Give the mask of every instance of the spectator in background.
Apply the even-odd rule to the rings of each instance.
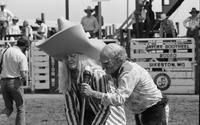
[[[7,27],[8,27],[11,21],[14,16],[12,12],[5,8],[6,6],[5,2],[3,1],[1,1],[0,4],[0,39],[4,39],[7,31]]]
[[[173,21],[168,19],[165,13],[162,13],[161,16],[160,20],[161,18],[161,20],[159,32],[160,37],[165,38],[172,38],[176,37],[176,31],[174,26]]]
[[[153,31],[153,27],[155,22],[155,17],[154,13],[152,9],[152,5],[151,2],[146,2],[145,6],[143,7],[147,10],[146,14],[146,18],[144,24],[144,28],[146,31],[146,36],[144,37],[151,38],[155,35],[154,34],[152,31]]]
[[[48,34],[48,26],[41,20],[43,19],[38,18],[36,19],[36,23],[37,25],[38,23],[39,27],[37,31],[34,35],[35,35],[36,39],[46,39]]]
[[[88,5],[87,9],[84,10],[87,15],[83,17],[82,16],[81,23],[86,33],[88,32],[89,33],[91,38],[97,37],[96,34],[98,32],[99,26],[97,19],[92,15],[93,9],[89,6]]]
[[[19,26],[18,23],[19,19],[17,17],[13,17],[12,20],[12,22],[8,28],[8,35],[21,35],[21,31]],[[11,40],[14,40],[18,38],[18,36],[14,37],[10,37]]]
[[[24,20],[23,23],[21,30],[22,31],[22,35],[28,37],[30,41],[31,40],[32,42],[33,38],[33,30],[31,26],[30,26],[28,21],[26,20]]]
[[[190,17],[186,18],[183,22],[184,27],[187,28],[187,32],[186,36],[189,37],[197,37],[198,35],[198,31],[200,27],[200,15],[199,11],[195,8],[191,8],[193,9],[189,12],[191,15]]]
[[[147,10],[143,7],[142,6],[138,12],[135,10],[132,14],[132,18],[131,16],[132,20],[132,23],[131,21],[132,25],[132,26],[135,36],[139,38],[143,38],[144,37],[143,33],[144,27],[144,21],[146,20],[146,16]],[[136,20],[136,15],[138,15],[138,25],[139,29],[137,30],[139,30],[137,33]]]

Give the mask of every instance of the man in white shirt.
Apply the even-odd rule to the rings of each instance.
[[[87,15],[83,17],[82,16],[81,23],[86,33],[87,32],[88,32],[92,38],[97,36],[95,34],[98,32],[99,26],[97,19],[92,15],[93,9],[89,6],[88,5],[87,9],[83,10],[85,11]]]
[[[13,111],[13,103],[14,101],[16,105],[17,113],[15,123],[15,125],[25,125],[25,107],[24,92],[22,86],[23,84],[26,80],[28,76],[28,65],[27,58],[24,54],[23,52],[26,51],[27,48],[28,50],[29,42],[28,38],[24,37],[21,38],[19,38],[17,42],[17,46],[6,48],[8,49],[3,50],[4,54],[3,53],[3,57],[1,53],[2,62],[3,60],[2,66],[2,70],[0,75],[1,77],[1,90],[5,105],[5,109],[1,112],[0,116],[0,120],[5,120],[10,116]]]
[[[108,93],[102,93],[92,90],[91,87],[84,83],[82,85],[82,91],[85,95],[96,98],[100,99],[102,104],[107,105],[113,105],[117,106],[124,105],[128,107],[134,114],[139,114],[140,118],[139,122],[143,125],[162,125],[166,122],[165,111],[165,107],[167,104],[167,97],[163,96],[161,92],[157,87],[149,73],[143,68],[137,64],[128,59],[127,58],[126,50],[120,45],[113,43],[109,43],[111,44],[106,45],[101,52],[100,56],[100,60],[107,74],[110,74],[114,80],[110,87],[114,88],[112,92]]]

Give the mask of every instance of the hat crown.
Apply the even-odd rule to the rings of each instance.
[[[88,6],[86,10],[92,10],[91,6]]]
[[[13,20],[19,20],[18,17],[17,18],[16,16],[11,19]]]
[[[75,26],[75,23],[72,22],[67,20],[63,17],[57,19],[58,29],[59,31],[70,28],[71,27]]]
[[[196,8],[192,8],[191,12],[189,13],[193,13],[196,12],[194,13],[198,12]]]
[[[88,5],[87,9],[85,9],[83,10],[87,13],[92,13],[93,11],[93,10],[90,5],[89,7]]]

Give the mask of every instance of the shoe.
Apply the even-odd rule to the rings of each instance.
[[[7,121],[8,120],[8,116],[5,114],[0,114],[0,121]]]

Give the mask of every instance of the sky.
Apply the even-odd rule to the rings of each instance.
[[[14,13],[19,18],[21,22],[24,20],[30,20],[34,22],[36,18],[41,16],[41,13],[44,13],[47,21],[50,25],[56,26],[56,22],[57,18],[61,17],[65,17],[65,0],[4,0],[7,4],[7,9],[8,9]],[[135,7],[135,0],[106,0],[108,1],[101,2],[102,8],[102,14],[104,17],[104,22],[107,24],[122,24],[128,15],[132,13],[134,11]],[[81,17],[85,15],[84,10],[88,7],[86,6],[91,6],[93,9],[97,3],[92,0],[68,0],[69,2],[69,20],[78,23],[80,23]],[[188,12],[190,11],[192,7],[196,7],[199,11],[200,5],[200,0],[185,0],[183,6],[176,12],[172,15],[171,19],[175,21],[179,22],[188,16],[190,16]],[[153,9],[156,13],[157,12],[161,11],[161,0],[154,0],[153,3]]]

